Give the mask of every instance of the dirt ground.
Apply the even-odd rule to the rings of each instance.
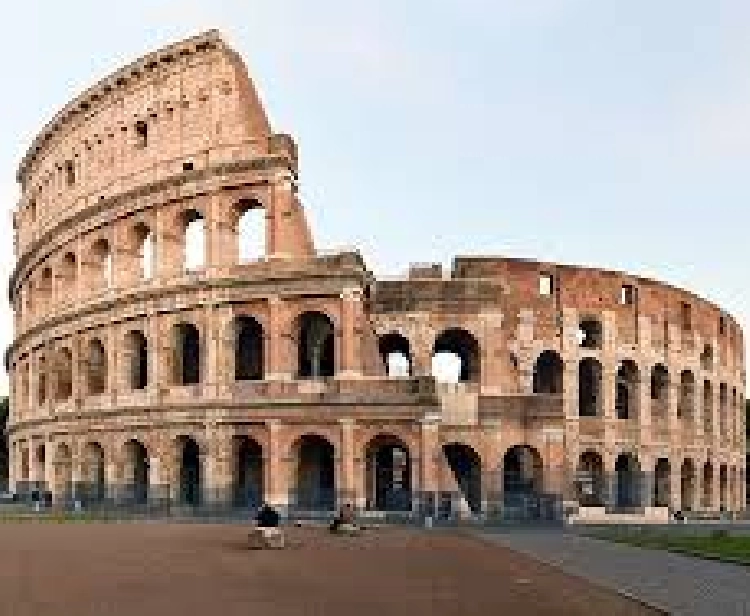
[[[514,614],[519,615],[645,615],[654,613],[613,593],[595,587],[498,546],[492,546],[468,536],[435,531],[375,530],[356,538],[331,536],[317,528],[286,528],[291,546],[283,551],[259,551],[246,548],[248,528],[239,525],[153,524],[70,524],[0,523],[0,615],[112,616],[235,615],[385,616]]]

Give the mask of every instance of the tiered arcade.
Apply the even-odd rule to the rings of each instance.
[[[358,252],[317,252],[297,194],[297,152],[291,137],[273,132],[242,61],[214,30],[148,55],[108,77],[68,104],[40,133],[17,172],[23,195],[13,216],[17,259],[9,290],[15,316],[15,338],[5,358],[11,377],[11,481],[18,492],[47,488],[58,502],[77,496],[147,500],[159,491],[188,504],[220,499],[330,508],[343,498],[372,509],[408,509],[444,493],[458,494],[462,507],[475,513],[500,510],[518,494],[559,494],[567,501],[592,506],[741,510],[745,503],[744,345],[739,324],[718,307],[684,290],[620,272],[503,258],[456,257],[449,275],[438,266],[414,266],[401,281],[376,281]],[[243,256],[241,228],[253,217],[264,229],[264,256],[250,260]],[[456,383],[439,383],[430,375],[435,354],[453,355],[460,364]]]

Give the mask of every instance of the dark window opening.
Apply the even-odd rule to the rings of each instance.
[[[142,121],[138,121],[135,125],[136,136],[137,140],[136,147],[144,148],[148,145],[148,126],[146,122]]]
[[[74,185],[76,180],[75,175],[74,162],[69,160],[65,162],[66,182],[68,186]]]
[[[623,285],[621,289],[621,293],[620,302],[623,305],[632,305],[635,303],[636,293],[636,288],[632,285]]]

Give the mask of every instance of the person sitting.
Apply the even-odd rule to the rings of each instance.
[[[274,528],[279,526],[280,517],[278,512],[271,507],[268,503],[264,503],[256,515],[256,522],[259,527],[268,528]]]
[[[333,533],[341,532],[350,533],[358,532],[358,528],[355,522],[355,512],[351,504],[347,504],[342,507],[330,526],[329,530]]]

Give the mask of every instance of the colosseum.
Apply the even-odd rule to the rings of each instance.
[[[503,257],[455,257],[449,272],[439,264],[414,264],[401,279],[377,280],[358,251],[317,249],[298,194],[297,145],[291,136],[273,131],[241,57],[214,30],[150,53],[110,75],[67,104],[37,135],[16,172],[22,195],[13,213],[16,262],[9,286],[15,333],[5,358],[11,385],[11,484],[20,495],[42,492],[61,504],[74,500],[141,503],[164,499],[187,506],[212,503],[249,507],[263,501],[302,511],[329,511],[345,501],[372,512],[423,512],[474,517],[549,514],[561,510],[577,516],[660,515],[670,511],[739,511],[745,504],[744,344],[739,323],[719,307],[683,289],[622,272]],[[262,245],[250,256],[241,229],[260,224]],[[436,378],[433,359],[452,357],[456,378]]]

